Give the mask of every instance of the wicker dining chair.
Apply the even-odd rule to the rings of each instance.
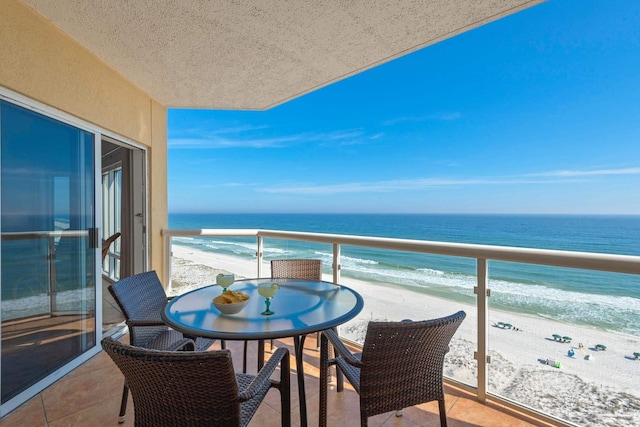
[[[281,259],[270,261],[272,279],[285,278],[289,279],[312,280],[322,280],[322,260],[318,259]],[[246,363],[248,347],[247,341],[244,341],[244,347],[243,372],[246,372]],[[270,347],[273,349],[274,341],[270,339]],[[319,333],[317,333],[316,337],[319,347]],[[259,347],[263,348],[263,342]]]
[[[141,348],[118,342],[108,337],[101,341],[104,350],[121,370],[132,393],[136,426],[168,427],[209,426],[246,426],[254,415],[262,401],[272,387],[279,389],[281,404],[281,423],[283,427],[291,426],[290,379],[290,362],[288,349],[277,349],[257,375],[235,374],[230,350],[221,350],[201,352],[163,351]],[[278,381],[270,379],[279,365],[280,372]]]
[[[160,350],[188,350],[203,351],[208,349],[216,340],[202,338],[192,339],[185,338],[182,333],[171,329],[162,321],[161,314],[167,303],[168,299],[164,289],[155,271],[149,271],[122,279],[107,288],[122,311],[129,330],[129,341],[132,346]],[[128,396],[128,388],[126,383],[124,384],[120,412],[118,420],[120,424],[125,421]]]
[[[306,280],[322,280],[322,260],[318,259],[281,259],[279,260],[271,260],[270,264],[271,268],[271,279],[283,278]],[[316,333],[316,334],[316,341],[319,347],[320,332]],[[273,340],[271,340],[270,346],[273,347]]]
[[[312,280],[322,280],[322,260],[318,259],[275,259],[271,261],[271,279],[289,279]],[[318,344],[318,348],[320,348],[320,331],[316,335],[316,341]],[[273,348],[273,340],[271,340],[271,348]]]
[[[322,331],[321,341],[320,370],[320,426],[327,426],[327,406],[328,372],[330,366],[335,364],[352,385],[360,397],[361,426],[367,426],[368,417],[391,411],[396,411],[425,402],[437,400],[439,405],[440,421],[442,427],[447,425],[443,383],[443,372],[444,358],[448,350],[449,342],[466,316],[464,310],[446,317],[422,321],[382,322],[369,322],[362,353],[352,354],[333,330]],[[328,343],[332,344],[337,356],[329,360]],[[342,391],[342,386],[338,383],[338,391]]]
[[[282,259],[278,260],[271,260],[270,264],[271,268],[271,278],[285,278],[307,280],[322,280],[322,260],[318,259]]]

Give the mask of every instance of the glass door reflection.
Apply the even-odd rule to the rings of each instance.
[[[95,223],[95,138],[94,134],[4,101],[0,101],[1,185],[1,284],[2,320],[1,399],[3,404],[83,353],[96,344],[96,253],[97,231]]]

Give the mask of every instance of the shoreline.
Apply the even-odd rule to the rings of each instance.
[[[633,352],[640,352],[640,337],[564,323],[541,317],[491,309],[488,313],[489,322],[488,343],[492,363],[488,365],[489,391],[572,422],[587,425],[640,425],[640,393],[636,390],[640,379],[640,361],[633,359]],[[415,320],[441,317],[462,309],[468,314],[455,336],[445,363],[445,374],[470,385],[476,385],[477,364],[473,357],[477,339],[477,315],[476,306],[432,296],[400,285],[387,285],[342,277],[341,284],[352,288],[363,296],[366,304],[360,314],[340,327],[340,334],[351,341],[362,342],[368,320],[383,320],[396,321],[408,318]],[[217,272],[234,273],[240,278],[257,278],[257,266],[254,262],[173,244],[173,262],[172,269],[173,295],[214,283]],[[553,334],[572,337],[571,343],[554,341]],[[498,322],[507,322],[517,329],[504,329],[497,326]],[[269,277],[269,264],[263,263],[262,277]],[[606,344],[606,351],[595,351],[596,344]],[[560,363],[560,369],[547,365],[546,360]],[[332,281],[330,274],[323,274],[323,280]],[[568,356],[570,349],[575,353],[573,357]],[[558,397],[550,400],[551,393]]]

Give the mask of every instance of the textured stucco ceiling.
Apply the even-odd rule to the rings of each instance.
[[[166,107],[222,109],[266,109],[395,58],[536,4],[543,0],[408,0],[386,1],[344,0],[209,0],[22,0]]]

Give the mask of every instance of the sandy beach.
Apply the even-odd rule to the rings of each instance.
[[[633,352],[640,352],[640,338],[572,325],[532,316],[490,310],[489,344],[491,360],[488,377],[490,392],[578,425],[609,426],[640,426],[640,361],[633,357]],[[364,340],[367,322],[371,320],[419,320],[440,317],[462,310],[468,315],[453,340],[445,364],[445,375],[471,385],[476,385],[476,363],[473,357],[477,339],[477,318],[475,306],[438,298],[399,287],[382,285],[343,277],[341,283],[359,292],[363,297],[365,305],[361,313],[354,319],[340,327],[340,334],[349,340],[360,342]],[[255,262],[174,245],[173,252],[171,294],[176,295],[214,282],[218,272],[233,273],[239,278],[253,278],[258,275]],[[554,341],[553,334],[571,337],[571,343]],[[265,263],[262,270],[262,277],[269,277],[269,265]],[[499,321],[513,325],[512,329],[499,327]],[[595,350],[596,343],[606,345],[605,351]],[[560,368],[546,364],[547,360],[559,363]],[[332,281],[332,277],[325,275],[324,280]]]

